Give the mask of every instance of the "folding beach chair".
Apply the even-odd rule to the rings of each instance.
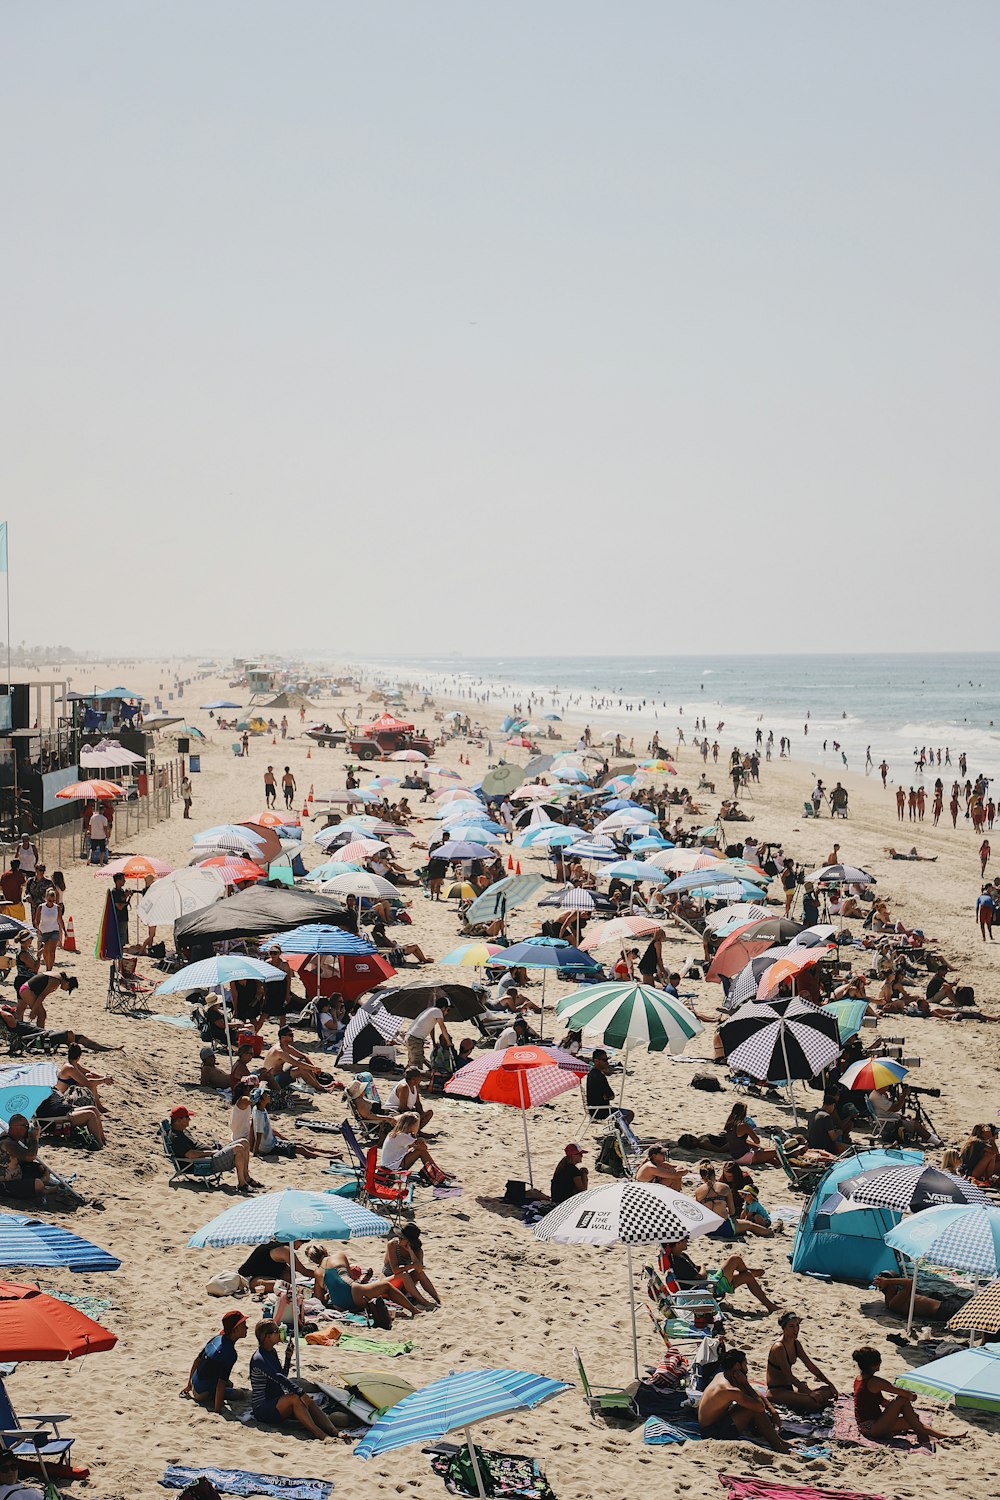
[[[187,1161],[177,1157],[172,1147],[170,1121],[164,1119],[158,1127],[161,1143],[172,1170],[168,1185],[173,1186],[181,1178],[189,1178],[212,1187],[221,1186],[222,1174],[214,1168],[209,1160]]]
[[[48,1493],[50,1481],[46,1465],[67,1465],[74,1440],[60,1436],[58,1424],[72,1419],[69,1413],[23,1413],[23,1419],[32,1425],[25,1427],[15,1412],[4,1383],[0,1379],[0,1443],[12,1450],[20,1460],[37,1461]]]
[[[809,1194],[813,1192],[829,1166],[829,1162],[818,1164],[806,1163],[798,1164],[789,1155],[784,1142],[776,1135],[772,1139],[779,1163],[793,1191]]]
[[[134,965],[121,960],[113,960],[110,965],[106,1003],[106,1009],[113,1014],[145,1016],[151,1012],[147,1000],[154,988],[139,976]]]
[[[634,1399],[628,1391],[620,1388],[592,1384],[587,1375],[579,1350],[575,1346],[573,1351],[584,1399],[591,1417],[596,1420],[600,1417],[606,1418],[635,1419],[638,1414]]]

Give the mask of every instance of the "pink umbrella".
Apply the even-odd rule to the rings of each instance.
[[[544,1103],[578,1086],[588,1071],[588,1065],[572,1054],[557,1047],[529,1045],[514,1046],[485,1054],[459,1069],[445,1085],[445,1091],[463,1097],[501,1103],[520,1108],[529,1176],[529,1183],[533,1184],[526,1111],[529,1106]]]
[[[173,866],[162,860],[145,856],[131,856],[117,859],[109,863],[96,873],[102,878],[110,878],[117,874],[122,874],[128,879],[159,878],[171,873]]]
[[[378,853],[387,849],[387,845],[383,841],[360,838],[336,849],[335,854],[336,859],[345,862],[363,862]]]

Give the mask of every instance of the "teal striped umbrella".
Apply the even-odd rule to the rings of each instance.
[[[557,1015],[572,1029],[600,1035],[606,1045],[620,1049],[646,1046],[652,1051],[668,1050],[673,1055],[679,1055],[691,1039],[703,1030],[703,1025],[682,1002],[657,989],[630,981],[594,985],[575,991],[559,1000],[556,1007]]]

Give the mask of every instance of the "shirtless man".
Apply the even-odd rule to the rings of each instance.
[[[259,1072],[267,1076],[276,1087],[287,1088],[293,1080],[301,1080],[317,1091],[330,1093],[335,1089],[333,1084],[325,1084],[320,1081],[317,1069],[313,1066],[304,1052],[293,1044],[294,1029],[290,1026],[279,1027],[277,1045],[268,1051]]]
[[[659,1183],[677,1192],[682,1192],[683,1169],[669,1161],[662,1145],[654,1145],[648,1149],[646,1161],[636,1170],[635,1181]]]
[[[766,1385],[768,1397],[774,1401],[798,1411],[817,1412],[833,1402],[837,1394],[836,1388],[808,1356],[799,1340],[800,1320],[794,1312],[786,1311],[777,1318],[781,1336],[769,1351],[766,1369]],[[819,1384],[811,1385],[796,1375],[793,1367],[799,1362]]]
[[[780,1417],[769,1401],[757,1394],[749,1382],[746,1355],[742,1350],[730,1349],[722,1356],[720,1373],[716,1375],[703,1392],[698,1405],[698,1422],[702,1438],[739,1440],[745,1435],[755,1436],[780,1453],[789,1453],[793,1449],[780,1437]]]

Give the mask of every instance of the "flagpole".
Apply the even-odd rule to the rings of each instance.
[[[3,566],[5,581],[6,611],[7,661],[8,699],[11,718],[10,731],[13,732],[13,686],[11,678],[11,626],[9,572],[9,530],[7,522],[3,522]],[[18,778],[16,752],[12,746],[13,770],[13,807],[12,824],[15,837],[19,831],[19,811]]]

